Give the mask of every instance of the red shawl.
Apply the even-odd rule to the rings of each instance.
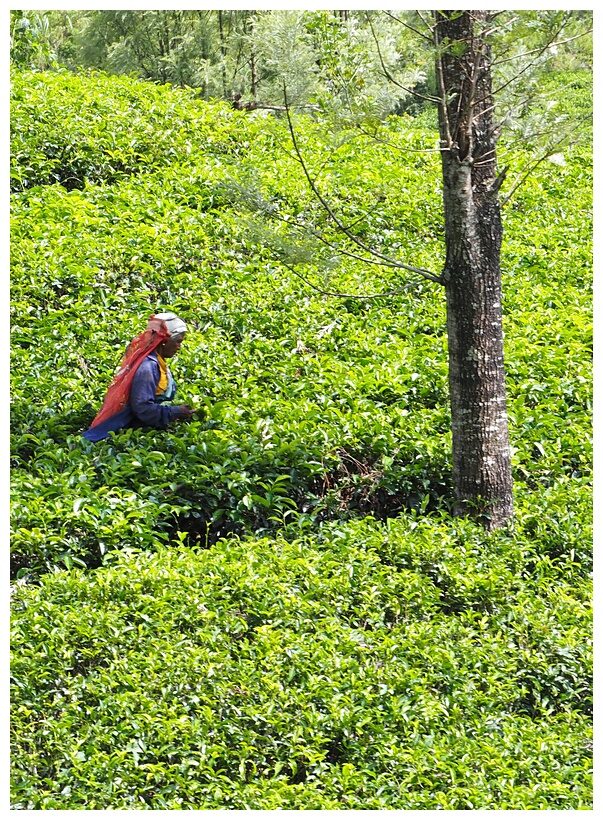
[[[102,406],[91,425],[92,428],[119,412],[126,406],[129,400],[132,382],[135,374],[142,361],[163,342],[170,338],[170,334],[164,321],[152,315],[148,322],[146,330],[131,341],[127,348],[120,368],[110,384]]]

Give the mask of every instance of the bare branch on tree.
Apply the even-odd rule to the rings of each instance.
[[[438,28],[437,24],[433,28],[434,34],[434,43],[438,51],[436,62],[436,67],[437,79],[441,101],[439,105],[440,111],[442,117],[447,145],[444,147],[451,151],[454,144],[449,119],[445,85],[443,75],[442,56],[438,48],[440,44]]]
[[[389,17],[402,25],[424,39],[431,44],[432,40],[430,36],[425,35],[425,34],[404,21],[387,11],[383,12]],[[419,13],[417,14],[431,32],[433,30],[431,26],[424,20]]]
[[[550,49],[573,41],[593,32],[593,28],[564,40],[553,42],[549,42],[546,46],[517,55],[492,63],[493,67],[534,54],[540,56]]]
[[[415,10],[417,15],[429,32],[430,32],[431,36],[429,39],[431,43],[432,41],[431,37],[433,36],[434,29],[434,26],[431,26],[427,20],[422,15],[420,10]]]
[[[510,25],[515,22],[520,18],[514,17],[509,21],[500,25],[494,26],[491,28],[484,31],[482,36],[485,38],[491,36],[498,30],[505,27]],[[489,20],[490,21],[494,19],[494,17],[490,17]]]
[[[372,35],[376,45],[379,58],[384,76],[394,85],[407,93],[411,94],[421,99],[432,103],[439,104],[440,100],[437,98],[421,94],[399,83],[391,74],[386,67],[382,54],[378,38],[375,31],[370,16],[367,12],[366,17],[370,27]]]
[[[410,289],[421,285],[423,281],[412,282],[392,291],[376,294],[367,295],[349,294],[333,291],[327,291],[317,286],[311,282],[287,263],[282,260],[278,260],[296,276],[302,280],[307,285],[323,295],[348,299],[369,300],[392,297]]]
[[[365,251],[397,268],[400,268],[414,272],[431,281],[440,282],[440,277],[431,271],[406,264],[392,258],[366,245],[344,225],[317,188],[315,183],[309,172],[302,154],[299,148],[288,105],[286,88],[284,85],[284,96],[288,125],[296,155],[312,191],[332,220],[342,233],[348,237],[352,242]]]
[[[398,269],[402,266],[395,260],[389,262],[383,259],[365,257],[353,252],[330,240],[317,230],[305,223],[285,217],[271,210],[269,211],[264,210],[271,218],[281,222],[290,227],[305,230],[322,243],[340,255],[352,258],[365,264],[373,265]],[[442,280],[438,277],[429,281],[435,281],[440,284]],[[421,275],[427,278],[424,271]],[[291,156],[291,152],[286,152]],[[359,217],[358,221],[364,217]],[[372,254],[372,249],[368,251]]]
[[[309,231],[312,235],[328,247],[340,254],[357,260],[366,264],[370,264],[398,269],[402,266],[395,261],[389,262],[382,259],[373,258],[369,257],[365,257],[343,248],[330,241],[314,228],[297,224],[297,227],[302,227]],[[440,282],[439,277],[432,278],[426,276],[424,270],[421,275],[433,281]],[[374,253],[370,249],[369,253]],[[290,222],[287,224],[294,224]]]
[[[412,153],[422,153],[429,154],[438,153],[443,149],[413,148],[405,147],[377,135],[368,131],[357,123],[355,126],[360,132],[374,141],[392,148],[401,153],[407,152]]]
[[[530,175],[540,164],[553,155],[563,146],[569,146],[577,143],[579,139],[568,140],[566,134],[564,137],[546,150],[538,159],[528,164],[527,169],[523,175],[513,184],[510,190],[501,202],[501,207],[505,206],[518,189],[527,179]]]
[[[515,55],[493,63],[492,65],[496,66],[522,58],[533,54],[537,55],[535,59],[531,61],[513,77],[492,92],[494,96],[514,82],[527,71],[535,65],[540,57],[552,48],[572,41],[592,32],[592,29],[570,38],[560,41],[556,41],[556,38],[560,33],[568,20],[564,20],[563,24],[553,33],[546,44],[537,49],[532,50],[519,55]]]

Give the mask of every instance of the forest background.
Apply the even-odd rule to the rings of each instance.
[[[363,239],[420,267],[443,266],[444,252],[437,119],[426,97],[434,94],[434,56],[416,34],[422,17],[346,12],[165,11],[11,12],[12,365],[13,809],[123,808],[587,808],[591,802],[591,357],[592,353],[591,246],[592,51],[589,13],[531,12],[507,16],[496,45],[510,55],[539,50],[552,31],[568,42],[522,63],[520,95],[498,101],[507,128],[499,146],[506,166],[503,271],[507,371],[516,513],[512,526],[491,534],[469,519],[452,518],[446,339],[443,296],[431,285],[332,251],[342,243],[305,181],[284,112],[284,78],[303,155],[327,195]],[[204,419],[168,432],[128,431],[95,447],[82,440],[126,343],[153,310],[175,309],[193,328],[174,366],[183,399],[204,407]]]

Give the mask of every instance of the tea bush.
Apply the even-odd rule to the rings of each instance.
[[[524,577],[518,570],[535,544],[522,533],[487,536],[471,524],[432,519],[390,519],[388,526],[369,519],[325,525],[320,537],[225,540],[209,551],[162,546],[156,553],[123,551],[91,575],[74,569],[44,576],[39,587],[21,588],[14,594],[14,641],[20,648],[12,670],[15,688],[15,807],[32,809],[165,808],[419,808],[586,808],[588,803],[590,649],[581,638],[589,624],[589,602],[574,593],[575,569],[569,560]]]
[[[237,153],[237,145],[232,126],[237,117],[236,111],[223,108],[218,119],[211,116],[207,105],[196,105],[193,91],[179,93],[179,99],[188,101],[185,118],[166,89],[152,84],[137,85],[126,78],[110,77],[91,71],[86,80],[65,70],[46,74],[24,73],[11,70],[11,188],[15,191],[27,190],[35,186],[59,183],[68,190],[83,189],[87,184],[122,181],[132,175],[167,166],[200,149],[209,154]]]
[[[290,259],[291,229],[249,209],[257,201],[282,220],[303,215],[331,240],[335,235],[319,214],[288,148],[287,126],[278,118],[202,102],[194,94],[116,76],[13,73],[11,411],[14,734],[14,809],[344,808],[587,809],[590,798],[591,357],[591,164],[584,147],[565,154],[564,164],[542,163],[506,207],[503,255],[506,361],[517,515],[512,529],[493,535],[450,517],[450,429],[443,294],[428,282],[376,301],[326,296],[301,280],[279,260]],[[355,133],[340,141],[315,120],[301,118],[299,140],[325,192],[365,239],[411,263],[437,270],[443,259],[439,161],[436,153],[402,153]],[[157,310],[175,310],[192,328],[173,366],[181,400],[203,408],[204,418],[163,431],[125,430],[95,445],[80,437],[94,416],[127,342]],[[399,289],[407,280],[394,271],[341,256],[336,265],[297,236],[304,276],[324,291],[367,295]],[[435,147],[437,134],[405,116],[388,124],[389,141],[410,149]]]

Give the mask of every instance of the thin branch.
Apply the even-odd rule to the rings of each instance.
[[[363,257],[336,244],[325,237],[314,228],[297,223],[297,227],[301,227],[307,230],[316,238],[328,247],[340,254],[357,260],[367,264],[378,265],[382,267],[388,267],[397,269],[401,266],[395,263],[377,259],[378,258]],[[424,272],[421,272],[421,275],[430,280],[439,283],[441,278],[434,276],[426,276]],[[417,269],[407,268],[415,271]],[[295,223],[288,222],[290,225]]]
[[[513,23],[519,19],[519,17],[514,17],[508,21],[502,24],[494,26],[491,28],[484,31],[482,35],[484,38],[490,36],[500,29],[509,26]],[[495,18],[489,18],[489,20],[493,20]]]
[[[416,14],[423,23],[427,29],[433,37],[434,29],[435,31],[435,26],[431,26],[423,17],[420,10],[416,10]],[[431,44],[433,44],[432,36],[427,38]]]
[[[583,36],[590,32],[586,32],[575,36],[565,41],[554,42],[555,39],[563,29],[567,22],[567,17],[561,26],[556,30],[546,44],[538,49],[533,50],[520,55],[516,55],[494,63],[491,65],[498,65],[525,57],[531,54],[536,54],[537,58],[531,61],[513,77],[498,88],[492,93],[495,95],[517,80],[523,74],[535,65],[537,61],[546,51],[555,46],[563,44]]]
[[[297,156],[294,151],[289,150],[289,149],[280,138],[277,137],[277,143],[279,147],[287,156],[296,161],[299,161]],[[321,164],[316,172],[318,176],[338,149],[336,149],[330,153]]]
[[[502,14],[506,13],[506,10],[500,10],[502,11],[493,12],[489,12],[488,15],[488,20],[491,21],[495,20],[498,17]]]
[[[282,112],[286,110],[285,106],[266,103],[256,100],[252,100],[241,102],[239,94],[231,96],[231,104],[234,109],[241,111],[266,110],[270,110]],[[312,111],[321,111],[320,107],[316,105],[300,103],[295,107],[302,109],[308,109]]]
[[[436,59],[436,69],[437,77],[441,98],[440,109],[444,126],[445,135],[448,149],[452,151],[453,145],[453,141],[446,98],[446,91],[443,73],[442,56],[439,52],[439,44],[440,46],[438,26],[437,23],[434,27],[434,43],[438,51]]]
[[[398,269],[401,265],[394,260],[390,262],[375,258],[365,257],[344,248],[330,240],[314,228],[300,222],[288,219],[273,212],[269,212],[269,216],[291,227],[305,230],[325,245],[339,254],[354,259],[363,263]],[[428,279],[437,283],[441,283],[441,277],[427,277],[424,272],[421,275]]]
[[[299,161],[299,157],[295,152],[290,150],[280,138],[276,136],[277,143],[280,149],[289,157],[294,160]],[[340,148],[346,143],[342,143],[342,144],[333,149],[320,165],[316,173],[317,177],[325,167],[329,161]],[[353,140],[360,139],[360,135],[354,134],[347,142],[348,146]],[[364,131],[358,126],[356,126],[361,134],[371,137],[370,133]]]
[[[481,46],[477,53],[470,83],[470,91],[468,97],[468,117],[469,139],[469,151],[468,156],[473,158],[474,146],[474,132],[473,128],[474,112],[477,103],[475,98],[478,83],[482,68],[482,62],[485,62],[485,52],[486,45],[483,41]],[[483,116],[484,112],[480,112],[480,116]]]
[[[414,287],[418,287],[423,282],[411,282],[397,289],[384,293],[367,295],[349,294],[338,292],[328,291],[321,288],[312,283],[297,271],[290,265],[282,260],[278,260],[281,264],[289,269],[293,274],[299,278],[310,287],[323,295],[351,299],[368,300],[384,298],[388,298],[399,294]]]
[[[537,53],[539,57],[547,50],[557,46],[563,45],[593,32],[593,28],[588,30],[572,37],[556,42],[550,42],[545,46],[539,49],[536,49],[498,61],[493,62],[491,66],[496,66]]]
[[[432,103],[439,104],[440,100],[434,97],[423,95],[399,83],[391,74],[386,67],[382,54],[378,38],[376,34],[369,14],[366,12],[366,17],[370,27],[372,35],[376,45],[379,58],[384,75],[391,83],[404,91],[421,99]]]
[[[493,104],[486,107],[480,111],[478,116],[484,117],[487,114],[494,111],[496,108],[495,102]],[[488,95],[483,95],[473,101],[473,107],[477,107],[483,103],[484,101],[488,99]],[[500,130],[500,124],[496,124],[493,128],[488,131],[488,136],[492,136],[496,131],[496,130]]]
[[[513,77],[502,85],[497,89],[493,91],[493,95],[495,95],[514,82],[524,73],[537,63],[537,60],[548,50],[556,45],[560,45],[563,41],[556,43],[554,42],[563,30],[569,20],[569,13],[558,28],[550,34],[548,41],[542,46],[537,49],[532,50],[519,55],[514,55],[507,58],[498,60],[491,64],[491,66],[496,66],[522,58],[531,54],[537,54],[537,58],[531,61],[520,71]],[[583,33],[566,41],[568,42],[584,35]]]
[[[534,60],[530,62],[514,76],[510,79],[504,83],[492,92],[492,95],[495,96],[510,85],[518,80],[521,75],[523,74],[535,65],[537,61]]]
[[[412,26],[389,12],[384,10],[384,13],[390,18],[394,20],[424,39],[431,44],[433,43],[431,38]],[[428,29],[431,31],[434,30],[426,23]],[[423,20],[423,19],[419,13],[419,17]]]
[[[505,206],[518,189],[526,180],[535,169],[543,162],[552,155],[563,145],[569,146],[577,143],[579,138],[567,142],[567,135],[566,135],[545,152],[538,160],[528,165],[527,170],[513,185],[508,193],[501,202],[501,207]]]
[[[351,241],[373,256],[384,260],[395,267],[402,268],[417,273],[427,279],[438,282],[439,278],[436,274],[421,268],[417,268],[398,261],[368,246],[352,233],[348,229],[337,216],[317,188],[315,183],[308,170],[298,145],[289,110],[286,89],[284,85],[284,96],[287,120],[295,152],[312,191],[325,210],[342,233],[346,235]]]
[[[353,109],[353,105],[347,80],[344,77],[339,68],[339,64],[338,62],[336,70],[345,96],[346,104],[351,113]]]
[[[496,148],[487,151],[482,154],[478,154],[477,157],[473,163],[473,167],[476,168],[485,165],[491,164],[496,157]]]
[[[504,207],[515,193],[519,187],[523,184],[533,171],[545,160],[555,152],[552,150],[547,152],[535,162],[529,165],[528,164],[528,169],[523,176],[516,181],[511,188],[508,194],[504,197],[500,203],[500,207]]]
[[[396,143],[394,143],[368,131],[360,125],[356,123],[355,127],[363,134],[374,141],[387,146],[401,153],[405,152],[430,154],[431,153],[440,153],[442,149],[412,148],[404,147]]]

